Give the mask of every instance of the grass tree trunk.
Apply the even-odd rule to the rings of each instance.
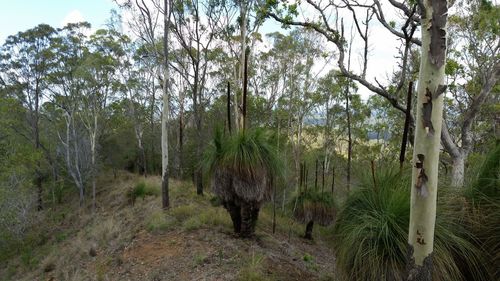
[[[169,198],[169,191],[168,180],[169,176],[168,171],[168,126],[169,104],[168,82],[170,77],[169,76],[168,49],[169,30],[170,8],[170,4],[168,0],[164,0],[164,36],[163,40],[164,54],[164,62],[163,69],[164,67],[163,88],[163,101],[161,125],[161,138],[162,160],[162,209],[168,209],[170,205]]]
[[[417,117],[414,142],[413,167],[411,193],[411,206],[409,229],[408,280],[415,281],[432,280],[432,260],[436,211],[439,156],[443,109],[443,93],[446,87],[443,85],[445,72],[446,42],[447,0],[424,0],[420,2],[422,14],[422,34],[421,61],[419,74],[417,104]]]
[[[311,240],[313,239],[312,235],[313,231],[314,221],[312,220],[307,223],[304,237],[306,239]]]

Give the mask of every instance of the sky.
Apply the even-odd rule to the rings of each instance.
[[[0,0],[0,41],[2,45],[9,35],[13,35],[20,31],[24,31],[36,26],[41,23],[49,24],[54,27],[61,27],[70,22],[89,21],[94,29],[98,29],[105,24],[110,15],[110,10],[119,8],[112,0]]]
[[[116,3],[112,0],[0,0],[0,44],[2,44],[9,35],[13,35],[20,31],[24,31],[41,23],[45,23],[57,28],[62,27],[70,22],[74,22],[87,21],[91,23],[93,30],[103,27],[109,18],[111,9],[119,9]],[[386,81],[396,66],[394,56],[395,48],[399,45],[397,40],[392,36],[380,25],[375,25],[371,32],[370,47],[370,59],[367,77],[372,83],[376,77],[380,81]],[[264,34],[275,31],[286,32],[280,28],[281,25],[269,19],[259,31]],[[361,42],[354,41],[353,55],[354,59],[352,64],[354,69],[360,66],[360,57],[362,46]],[[366,87],[360,86],[358,92],[365,101],[372,94]],[[321,69],[325,72],[332,68],[336,68],[335,60],[331,60],[328,67]],[[326,49],[335,50],[334,46],[330,43],[325,45]],[[391,18],[389,11],[387,10],[385,15]],[[308,11],[301,11],[301,13],[307,15]],[[350,16],[345,17],[349,21]],[[348,21],[345,26],[349,26]]]

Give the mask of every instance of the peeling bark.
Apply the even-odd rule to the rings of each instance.
[[[432,20],[428,24],[428,29],[430,33],[430,51],[429,49],[430,57],[430,61],[435,67],[439,68],[444,65],[446,56],[446,26],[448,9],[447,5],[447,1],[439,1],[435,0],[430,2],[432,9]]]
[[[408,280],[415,281],[430,281],[432,277],[432,259],[436,213],[437,192],[440,144],[443,110],[443,93],[446,88],[443,84],[445,75],[444,63],[446,56],[446,36],[447,0],[423,0],[421,4],[425,12],[422,16],[422,36],[421,58],[418,83],[417,110],[416,116],[414,145],[412,182],[410,208],[410,216],[408,241],[409,245],[408,260]]]

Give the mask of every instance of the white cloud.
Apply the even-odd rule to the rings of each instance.
[[[85,21],[84,17],[83,16],[79,10],[73,10],[67,14],[62,21],[61,24],[63,26],[67,25],[69,23],[76,23],[80,22]]]

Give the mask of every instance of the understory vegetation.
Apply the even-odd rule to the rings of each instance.
[[[87,10],[93,22],[79,21],[73,12],[56,26],[43,23],[22,30],[17,20],[0,30],[0,275],[0,281],[29,280],[107,280],[374,281],[500,281],[500,20],[500,4],[490,0],[306,0],[124,0],[62,1],[56,10],[52,1],[23,0],[0,4],[0,17],[39,15],[46,22],[60,22],[50,18],[67,8]],[[106,19],[98,14],[100,1],[114,8]]]

